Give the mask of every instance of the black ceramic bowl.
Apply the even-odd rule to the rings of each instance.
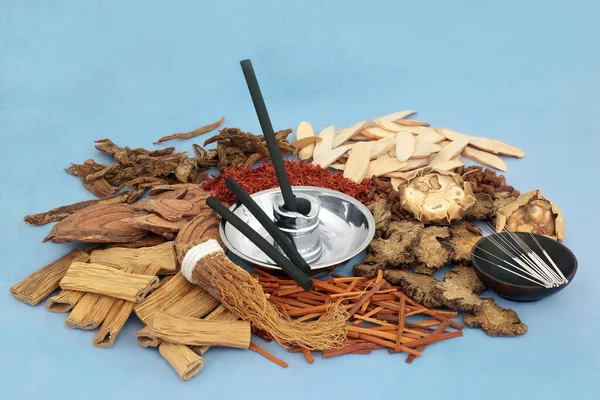
[[[534,235],[537,240],[546,251],[569,282],[558,287],[548,288],[538,285],[504,270],[493,264],[511,268],[498,258],[504,260],[511,261],[510,257],[493,242],[503,243],[500,235],[514,243],[507,232],[503,232],[487,236],[479,240],[471,252],[473,265],[480,280],[488,287],[502,297],[510,300],[524,302],[536,301],[553,294],[563,289],[572,281],[577,269],[577,260],[573,253],[564,245],[550,238],[540,235]],[[547,260],[529,233],[516,233],[523,241],[545,261]]]

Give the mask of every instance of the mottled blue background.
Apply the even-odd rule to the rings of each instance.
[[[0,311],[0,399],[5,399],[238,398],[261,399],[341,398],[532,399],[597,399],[600,395],[597,381],[600,371],[598,282],[598,182],[600,87],[600,3],[596,1],[240,1],[31,1],[3,0],[0,4],[0,229]],[[479,330],[465,330],[465,337],[433,346],[411,365],[404,364],[404,356],[379,351],[367,356],[347,356],[324,360],[319,356],[310,367],[299,354],[288,354],[273,342],[264,346],[290,363],[286,370],[253,353],[230,349],[213,349],[206,354],[204,370],[190,382],[184,384],[156,351],[138,347],[133,334],[142,325],[133,317],[110,350],[93,348],[93,333],[65,328],[64,315],[48,313],[42,304],[34,308],[10,298],[9,287],[34,270],[65,253],[71,246],[40,243],[50,228],[25,226],[22,216],[91,197],[76,178],[62,171],[69,163],[102,158],[93,148],[93,140],[109,137],[121,145],[152,147],[152,141],[165,134],[192,129],[226,115],[228,126],[260,132],[238,62],[244,58],[252,58],[275,128],[295,127],[300,120],[308,120],[318,129],[329,124],[342,126],[402,109],[418,109],[419,119],[467,133],[505,140],[529,152],[523,160],[509,160],[508,181],[522,191],[539,188],[562,208],[566,217],[567,241],[581,262],[578,275],[567,291],[533,304],[499,303],[514,308],[529,326],[529,334],[519,338],[488,338]],[[191,150],[191,141],[175,143],[180,149]]]

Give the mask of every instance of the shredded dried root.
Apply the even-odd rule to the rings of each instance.
[[[204,276],[210,277],[210,284],[220,292],[223,304],[230,310],[245,320],[251,322],[254,327],[266,331],[279,343],[285,346],[292,344],[312,350],[322,350],[340,347],[344,344],[347,334],[346,324],[349,317],[348,312],[337,303],[331,304],[321,318],[312,322],[289,321],[270,303],[261,286],[247,271],[239,267],[230,261],[222,254],[211,254],[200,261],[195,270],[201,269]]]

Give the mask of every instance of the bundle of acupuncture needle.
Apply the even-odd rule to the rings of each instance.
[[[533,249],[517,234],[505,226],[504,231],[507,235],[491,233],[486,238],[503,253],[510,261],[505,258],[499,257],[485,250],[481,250],[500,262],[486,261],[494,266],[542,287],[549,288],[557,287],[568,284],[568,280],[548,253],[542,246],[534,234],[529,233],[530,237],[535,244],[535,246],[544,257],[543,258]],[[489,223],[490,228],[494,233],[495,228]]]

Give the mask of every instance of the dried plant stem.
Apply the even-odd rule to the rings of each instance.
[[[137,316],[147,325],[151,323],[154,313],[158,311],[164,311],[179,300],[193,289],[195,285],[191,284],[180,272],[166,283],[158,288],[149,296],[144,300],[135,306],[134,310]]]
[[[265,330],[275,340],[282,344],[294,344],[312,350],[320,350],[336,347],[343,344],[346,339],[346,325],[348,314],[343,306],[335,304],[329,305],[320,319],[313,322],[288,321],[283,319],[281,312],[270,303],[265,295],[261,286],[247,271],[230,261],[222,251],[214,251],[220,248],[217,242],[211,239],[194,247],[196,254],[204,254],[198,261],[183,260],[182,273],[192,282],[200,286],[220,301],[232,312],[259,329]]]
[[[194,285],[189,291],[178,300],[165,309],[161,309],[156,311],[162,311],[172,315],[199,318],[203,317],[215,309],[220,303],[201,288]],[[141,347],[155,347],[159,345],[161,341],[158,337],[154,336],[151,329],[153,317],[151,317],[147,326],[136,333],[136,338]]]
[[[160,353],[169,363],[175,370],[182,380],[187,381],[199,373],[203,366],[204,362],[203,358],[195,353],[186,346],[177,345],[172,343],[164,342],[159,348]]]
[[[157,337],[153,335],[152,330],[152,325],[147,325],[136,333],[136,339],[139,345],[144,348],[151,347],[157,347],[161,344],[161,340]]]
[[[225,307],[222,305],[220,305],[208,315],[203,320],[210,321],[234,321],[240,319]],[[203,355],[212,346],[207,345],[203,346],[191,346],[191,349],[199,355]]]
[[[113,345],[116,337],[127,320],[133,309],[135,303],[121,299],[118,299],[113,303],[105,320],[100,329],[93,340],[94,347],[106,348]]]
[[[85,294],[85,292],[63,289],[56,295],[49,298],[46,303],[46,309],[51,312],[62,313],[66,313],[71,311],[81,299]]]
[[[301,348],[304,355],[308,363],[311,364],[314,362],[314,358],[309,350],[305,348]]]
[[[112,247],[107,249],[93,251],[90,256],[90,262],[111,266],[119,266],[123,267],[130,266],[154,264],[158,264],[161,268],[158,274],[163,275],[168,275],[175,274],[178,269],[173,246],[173,242],[167,242],[156,246],[137,248]]]
[[[199,286],[195,286],[180,299],[170,306],[162,311],[172,315],[196,318],[200,318],[205,316],[215,309],[219,305],[218,301]]]
[[[86,293],[80,300],[74,308],[65,322],[66,326],[74,329],[93,330],[97,328],[106,318],[112,307],[112,306],[116,299],[114,298],[93,293]]]
[[[112,346],[122,328],[128,319],[135,305],[135,302],[119,299],[114,302],[105,320],[93,341],[93,344],[97,347],[106,348]],[[149,264],[151,265],[144,266],[140,265],[128,268],[128,272],[146,275],[155,275],[160,269],[160,265],[156,264]]]
[[[70,265],[74,262],[85,262],[89,260],[89,256],[84,252],[78,249],[74,249],[63,257],[37,270],[18,283],[10,288],[10,293],[17,299],[29,305],[35,305],[45,298],[58,288],[61,280],[66,273]]]
[[[164,341],[188,345],[207,345],[240,348],[249,348],[251,332],[250,323],[245,321],[208,321],[195,318],[176,316],[165,313],[159,312],[155,313],[151,333]]]
[[[60,283],[61,288],[106,295],[112,297],[128,301],[139,302],[154,288],[158,285],[158,277],[149,275],[131,274],[100,264],[88,264],[76,262],[70,266]]]
[[[443,333],[446,328],[450,326],[449,320],[447,320],[443,322],[431,333],[432,336],[435,335]],[[406,362],[410,364],[414,360],[415,356],[411,354],[407,357]],[[420,346],[415,349],[418,351],[423,351],[427,346],[426,344]]]
[[[279,365],[284,368],[288,368],[288,364],[282,360],[269,353],[254,343],[250,343],[249,348],[254,351],[262,355],[271,361]]]
[[[226,117],[222,117],[221,119],[211,124],[201,127],[189,132],[183,133],[177,133],[165,136],[157,140],[154,144],[160,144],[160,143],[175,139],[187,139],[192,138],[211,131],[219,127],[224,121]]]

